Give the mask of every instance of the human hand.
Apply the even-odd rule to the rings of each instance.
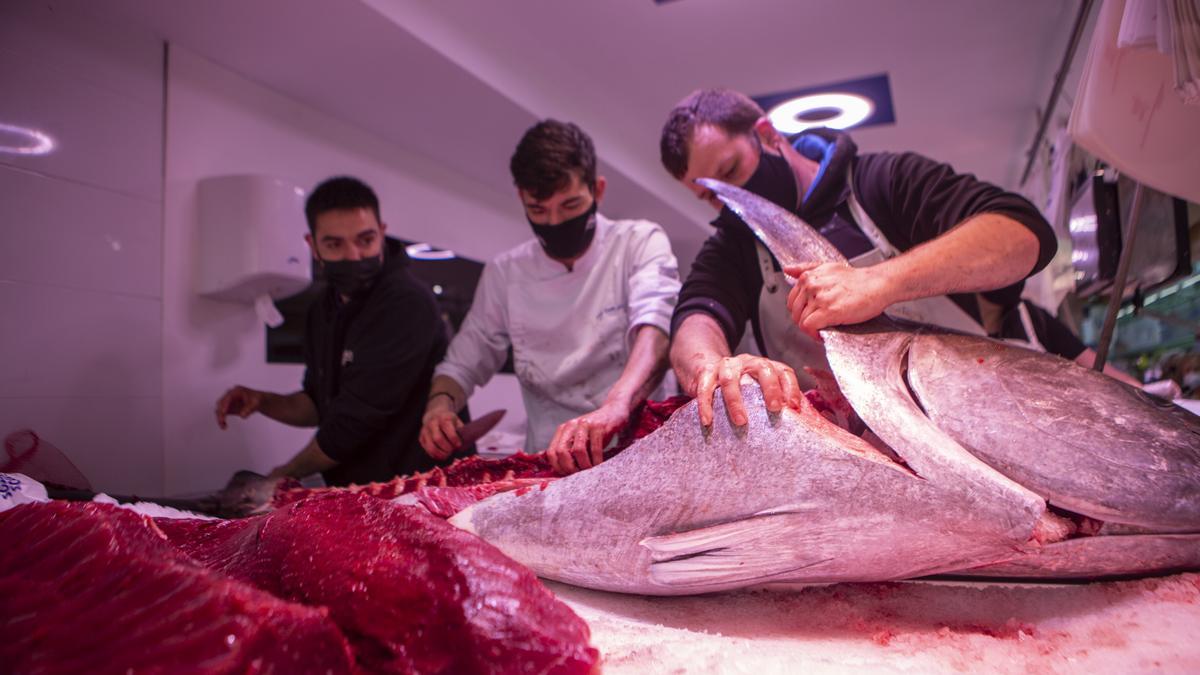
[[[462,427],[463,423],[456,413],[447,407],[437,407],[426,411],[422,421],[422,428],[419,435],[419,443],[426,453],[432,458],[438,461],[442,461],[446,459],[463,445],[457,430]]]
[[[265,393],[260,391],[238,385],[227,391],[217,402],[215,413],[218,426],[222,429],[227,429],[226,416],[231,415],[237,415],[244,419],[253,413],[258,412],[262,405]]]
[[[617,404],[606,404],[599,409],[561,424],[557,429],[546,452],[551,465],[559,474],[566,475],[598,465],[603,461],[603,450],[610,440],[627,422],[630,412],[628,408]]]
[[[844,263],[803,263],[783,268],[786,274],[796,279],[796,283],[788,295],[787,306],[797,327],[819,342],[818,330],[831,326],[860,323],[880,315],[891,303],[886,277],[873,268],[856,268]]]
[[[763,357],[744,354],[739,356],[719,358],[702,362],[695,373],[696,395],[700,420],[703,426],[711,426],[713,419],[713,403],[715,391],[720,388],[730,422],[736,426],[744,426],[748,420],[741,394],[740,383],[743,374],[748,374],[759,383],[768,412],[780,412],[786,406],[796,410],[801,410],[803,396],[794,371],[790,366]]]

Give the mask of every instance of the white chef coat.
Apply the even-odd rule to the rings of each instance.
[[[657,327],[667,334],[680,287],[678,264],[665,233],[656,223],[642,220],[610,220],[597,213],[595,235],[588,249],[569,272],[563,264],[548,257],[534,238],[505,252],[485,266],[471,308],[435,374],[448,376],[461,385],[469,397],[475,388],[486,383],[503,364],[509,344],[513,347],[514,364],[528,418],[525,448],[528,452],[545,451],[560,423],[598,409],[625,367],[637,328],[646,325]]]

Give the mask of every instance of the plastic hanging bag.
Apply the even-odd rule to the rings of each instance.
[[[0,473],[0,513],[21,504],[45,502],[49,500],[46,489],[41,483],[22,474],[12,473]]]

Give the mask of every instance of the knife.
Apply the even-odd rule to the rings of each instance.
[[[506,409],[497,409],[465,424],[458,429],[458,434],[462,442],[463,447],[469,446],[477,441],[494,428],[506,414]]]

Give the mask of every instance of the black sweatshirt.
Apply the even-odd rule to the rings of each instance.
[[[1055,255],[1057,243],[1050,225],[1027,199],[965,174],[957,174],[950,166],[913,153],[873,153],[858,155],[853,141],[845,133],[822,129],[802,134],[794,145],[804,155],[823,163],[797,215],[819,230],[849,258],[870,244],[855,224],[847,205],[849,168],[853,169],[854,191],[863,209],[887,238],[901,253],[937,237],[972,216],[987,213],[1002,214],[1023,224],[1038,237],[1040,248],[1037,262],[1030,275],[1044,268]],[[704,243],[681,290],[679,301],[672,319],[673,333],[685,317],[696,312],[708,313],[720,324],[731,350],[741,341],[747,320],[753,325],[760,349],[764,349],[758,315],[758,301],[763,282],[753,233],[726,208],[714,222],[717,231]],[[1024,281],[980,295],[1007,311],[1016,309]],[[953,294],[948,296],[978,321],[981,316],[976,294]],[[827,145],[829,151],[818,154]]]
[[[321,450],[340,464],[323,474],[328,485],[390,480],[393,476],[431,469],[436,464],[422,449],[417,441],[434,367],[443,357],[449,340],[432,292],[410,274],[407,255],[401,242],[387,238],[382,275],[366,296],[343,303],[332,289],[309,307],[305,346],[306,369],[303,390],[317,406],[320,426],[315,437]]]

